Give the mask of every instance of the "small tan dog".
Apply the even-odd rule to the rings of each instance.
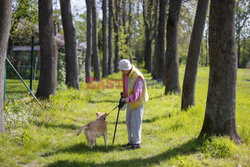
[[[106,149],[107,147],[107,143],[106,138],[107,132],[107,128],[106,124],[105,119],[108,114],[104,113],[96,113],[97,117],[97,119],[96,120],[91,122],[86,125],[85,125],[78,131],[77,136],[79,136],[83,129],[88,142],[88,146],[91,150],[93,145],[93,144],[97,145],[96,140],[98,137],[102,136],[104,137],[105,145]]]

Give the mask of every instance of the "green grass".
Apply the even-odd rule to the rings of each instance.
[[[21,80],[17,79],[7,79],[6,82],[6,97],[7,99],[11,99],[13,98],[15,99],[25,97],[29,94],[29,91],[28,90],[22,82]],[[38,85],[38,80],[34,80],[36,81],[33,81],[33,86],[32,91],[36,90]],[[29,88],[30,86],[30,80],[25,79],[24,81]]]
[[[6,132],[0,135],[0,166],[112,166],[143,166],[213,166],[248,166],[249,162],[249,139],[250,130],[249,125],[250,111],[249,113],[250,103],[249,99],[250,91],[250,71],[245,69],[238,70],[236,122],[237,130],[244,143],[241,145],[236,145],[226,137],[218,137],[208,138],[203,142],[196,140],[201,130],[204,118],[208,83],[208,68],[199,68],[196,89],[196,106],[191,108],[187,111],[180,111],[181,100],[181,96],[175,95],[164,96],[164,87],[160,89],[151,88],[148,90],[150,98],[145,107],[143,118],[142,141],[142,148],[138,150],[130,151],[124,149],[120,146],[127,142],[127,135],[125,117],[125,111],[121,111],[116,136],[115,145],[112,145],[112,140],[117,112],[113,111],[107,119],[108,129],[108,148],[105,150],[103,137],[97,139],[98,146],[90,150],[87,147],[87,143],[84,133],[77,137],[76,134],[81,126],[91,121],[96,119],[95,112],[110,112],[117,104],[121,89],[87,89],[86,83],[81,84],[81,89],[78,91],[71,89],[59,89],[56,96],[52,97],[50,101],[42,102],[46,109],[46,112],[41,110],[34,100],[30,97],[14,101],[10,100],[5,105],[4,110],[6,121]],[[14,92],[21,92],[20,88],[15,85],[16,81],[10,85],[17,90],[6,92],[10,95]],[[180,83],[182,84],[184,71],[184,67],[180,67]],[[110,76],[109,78],[120,79],[121,73]],[[146,78],[150,80],[150,74],[145,74]]]

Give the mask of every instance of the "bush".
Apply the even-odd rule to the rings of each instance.
[[[24,126],[31,122],[33,120],[34,120],[38,113],[34,112],[34,109],[32,105],[24,105],[24,102],[25,104],[27,100],[31,100],[29,98],[25,98],[21,100],[19,100],[7,101],[4,106],[4,110],[3,115],[4,124],[5,128],[15,128]]]

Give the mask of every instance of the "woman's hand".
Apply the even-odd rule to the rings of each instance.
[[[123,102],[127,103],[129,102],[129,98],[127,97],[128,98],[123,98],[122,101],[125,101]]]

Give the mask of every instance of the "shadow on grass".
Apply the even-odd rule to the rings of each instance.
[[[43,127],[48,128],[57,128],[66,129],[70,129],[74,130],[82,128],[79,126],[77,126],[73,124],[55,124],[51,123],[41,122],[36,121],[36,122],[33,123],[39,127],[45,126]]]
[[[159,95],[161,96],[150,97],[149,100],[158,99],[163,97],[163,95]]]
[[[125,166],[132,166],[141,167],[155,165],[160,165],[161,161],[165,161],[177,156],[193,154],[201,150],[202,142],[196,139],[192,139],[187,142],[181,145],[174,148],[168,150],[157,155],[147,158],[138,158],[125,160],[115,161],[109,161],[101,164],[92,162],[78,161],[62,160],[49,164],[48,163],[48,167],[65,167],[72,166],[76,167],[81,166],[106,166],[110,167]]]
[[[115,100],[98,100],[100,101],[89,100],[88,103],[95,103],[93,104],[98,103],[117,103],[118,106],[119,101]],[[114,105],[114,107],[115,107],[115,106]]]
[[[160,117],[156,116],[158,117],[154,117],[150,119],[145,119],[141,122],[146,123],[151,123],[156,121],[160,119]],[[118,124],[126,124],[126,121],[119,121]],[[117,124],[115,123],[117,122],[114,121],[110,122],[110,124]]]
[[[40,156],[45,157],[53,156],[60,153],[70,153],[68,154],[76,153],[81,154],[86,153],[97,152],[101,152],[105,153],[110,152],[115,150],[122,151],[121,146],[122,145],[108,145],[107,148],[103,145],[97,145],[96,147],[94,144],[92,149],[89,149],[87,145],[84,143],[80,143],[73,145],[67,148],[60,149],[53,152],[49,152],[42,155]]]

